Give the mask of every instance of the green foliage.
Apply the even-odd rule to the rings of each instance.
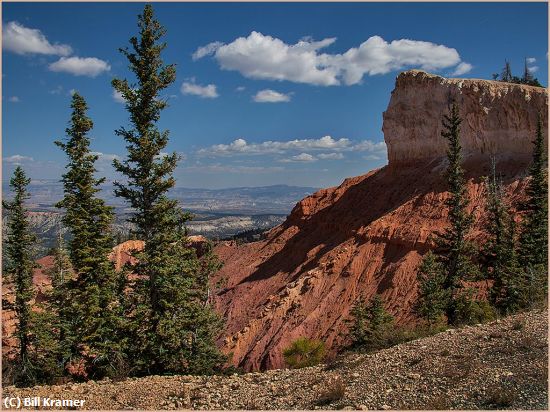
[[[462,325],[467,324],[469,325],[488,322],[495,319],[497,315],[495,310],[486,299],[474,299],[474,290],[470,288],[464,288],[458,293],[453,302],[456,315],[454,323],[456,325]]]
[[[2,202],[8,214],[7,235],[4,251],[7,264],[5,268],[7,276],[14,284],[15,300],[14,310],[18,320],[16,328],[17,346],[17,358],[14,363],[17,371],[16,383],[24,385],[34,383],[36,374],[36,366],[31,351],[32,336],[33,330],[32,326],[30,302],[33,296],[33,286],[32,282],[33,270],[36,266],[31,250],[36,241],[35,236],[30,232],[25,203],[29,198],[27,187],[30,181],[21,167],[17,166],[10,181],[10,186],[15,194],[12,202]]]
[[[167,44],[160,42],[166,31],[155,18],[151,5],[146,5],[143,12],[138,18],[139,36],[130,38],[131,49],[119,49],[128,60],[130,69],[137,79],[137,84],[130,84],[128,80],[114,79],[111,84],[124,97],[132,125],[131,129],[121,128],[115,132],[127,142],[127,158],[122,161],[114,160],[114,167],[126,177],[126,183],[116,182],[115,194],[128,202],[133,211],[130,220],[135,226],[135,236],[145,242],[144,250],[133,253],[138,262],[131,269],[139,278],[133,285],[134,293],[125,300],[125,310],[128,315],[129,355],[134,367],[133,374],[200,373],[211,373],[221,367],[225,359],[215,346],[215,340],[220,328],[220,320],[210,307],[208,280],[213,271],[217,270],[219,263],[210,250],[199,259],[187,241],[185,225],[191,216],[181,211],[176,200],[167,198],[167,191],[174,186],[173,172],[179,159],[176,153],[164,155],[163,151],[168,143],[168,131],[160,132],[156,125],[166,104],[159,93],[175,81],[175,65],[164,65],[161,55]]]
[[[529,179],[526,190],[527,200],[521,207],[525,211],[521,228],[520,245],[520,262],[523,266],[527,267],[539,265],[547,266],[548,258],[548,178],[547,161],[543,130],[543,126],[541,116],[538,117],[536,137],[534,141],[533,156],[533,160],[529,170]]]
[[[379,349],[388,346],[388,337],[390,332],[394,329],[393,318],[385,309],[380,295],[375,295],[367,305],[362,299],[356,303],[352,309],[351,313],[353,317],[353,324],[351,328],[352,347],[358,350],[362,350],[369,351]]]
[[[445,279],[442,264],[438,261],[436,256],[433,252],[429,251],[424,257],[418,270],[417,275],[418,286],[419,290],[418,299],[415,306],[415,312],[421,317],[425,319],[431,324],[435,324],[441,320],[449,303],[449,296],[448,292],[444,287],[444,283]]]
[[[512,73],[510,62],[505,61],[505,65],[500,75],[500,80],[498,72],[492,75],[493,80],[498,80],[503,82],[519,84],[524,84],[539,87],[543,87],[540,83],[537,78],[535,78],[529,69],[527,63],[527,59],[525,59],[524,72],[522,77],[514,76]]]
[[[305,337],[301,337],[291,343],[291,345],[283,350],[283,355],[286,363],[292,368],[300,368],[314,366],[322,362],[326,351],[324,342],[319,340],[309,339]]]
[[[485,278],[494,280],[489,293],[490,301],[500,313],[506,315],[519,309],[522,305],[525,283],[522,278],[516,251],[516,224],[509,212],[509,207],[505,204],[501,186],[497,179],[495,163],[493,159],[492,176],[485,181],[486,191],[487,227],[488,238],[481,249],[481,259]]]
[[[112,208],[105,205],[103,200],[97,197],[99,186],[105,179],[95,179],[95,162],[98,156],[90,152],[90,140],[87,134],[93,127],[93,123],[86,115],[88,107],[83,97],[76,93],[72,97],[71,107],[72,111],[70,125],[66,130],[68,138],[65,142],[54,142],[68,155],[69,161],[62,179],[64,190],[64,197],[56,206],[65,209],[63,222],[70,232],[71,236],[68,249],[74,277],[53,277],[58,284],[51,303],[55,312],[59,314],[59,338],[62,352],[61,356],[66,363],[66,369],[79,378],[92,378],[97,379],[111,374],[113,361],[119,357],[122,350],[122,315],[117,298],[117,279],[113,264],[108,258],[113,241],[110,229],[113,218]],[[65,264],[61,249],[58,251],[56,269]]]
[[[444,275],[443,288],[449,295],[449,303],[446,308],[446,317],[452,325],[460,315],[457,311],[460,306],[455,301],[460,294],[464,281],[473,280],[479,277],[479,269],[475,262],[477,251],[475,246],[467,237],[471,229],[473,217],[467,210],[469,203],[466,190],[466,182],[461,164],[462,160],[462,150],[460,142],[460,127],[461,121],[458,106],[453,102],[449,115],[445,115],[443,123],[444,129],[441,134],[448,142],[447,156],[449,163],[446,174],[450,196],[446,203],[449,209],[449,215],[450,227],[436,238],[437,247],[436,252],[438,262],[442,265]]]

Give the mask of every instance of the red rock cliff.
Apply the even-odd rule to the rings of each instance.
[[[484,199],[480,177],[489,174],[491,153],[497,156],[497,169],[502,173],[508,196],[515,203],[521,198],[525,183],[523,179],[529,161],[537,114],[541,112],[547,126],[547,93],[545,89],[480,80],[446,79],[415,70],[399,75],[388,109],[384,115],[384,135],[388,148],[390,165],[362,176],[346,179],[340,186],[322,190],[300,201],[283,224],[271,230],[265,240],[240,246],[221,244],[215,250],[226,263],[213,281],[223,285],[216,294],[217,308],[227,321],[224,336],[219,342],[225,352],[233,354],[233,363],[248,370],[283,367],[282,349],[299,336],[322,339],[333,354],[346,343],[347,322],[351,307],[358,297],[370,298],[375,293],[381,293],[388,309],[402,324],[414,320],[411,309],[416,297],[416,267],[429,246],[428,235],[447,225],[445,203],[446,195],[444,177],[446,143],[440,136],[442,116],[446,109],[449,95],[458,101],[463,119],[463,136],[471,209],[475,211],[477,237],[484,222]]]

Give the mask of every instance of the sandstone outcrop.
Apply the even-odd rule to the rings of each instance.
[[[389,165],[415,164],[422,161],[445,156],[447,147],[441,136],[443,114],[447,113],[450,102],[454,100],[459,106],[462,119],[461,130],[461,142],[465,156],[475,156],[506,155],[514,157],[531,155],[533,135],[539,112],[543,117],[544,129],[548,128],[548,94],[546,89],[530,86],[493,81],[470,79],[449,79],[416,70],[412,70],[399,74],[388,108],[383,115],[383,131],[388,150]]]
[[[415,322],[411,309],[416,297],[416,269],[423,255],[431,245],[430,235],[447,226],[445,200],[448,196],[444,179],[446,143],[440,135],[442,118],[450,96],[458,101],[463,119],[463,130],[470,209],[476,217],[474,236],[480,239],[485,218],[482,176],[490,173],[492,154],[496,158],[497,169],[502,176],[507,197],[512,204],[518,204],[524,193],[526,171],[534,139],[537,113],[541,112],[547,126],[547,93],[546,89],[480,80],[445,79],[416,70],[399,75],[388,109],[384,115],[384,133],[389,155],[389,165],[362,176],[346,179],[340,186],[321,190],[299,202],[284,223],[270,230],[264,240],[240,246],[220,243],[215,250],[226,264],[214,278],[214,284],[223,284],[225,288],[216,290],[216,306],[226,321],[226,328],[219,342],[225,353],[233,353],[233,363],[249,371],[283,367],[282,350],[292,341],[302,336],[324,340],[332,355],[346,344],[350,308],[359,297],[368,299],[375,293],[381,294],[388,309],[400,323]]]

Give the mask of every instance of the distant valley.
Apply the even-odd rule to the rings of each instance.
[[[193,213],[194,217],[187,225],[190,234],[199,234],[213,240],[229,238],[243,232],[261,232],[282,223],[297,202],[316,191],[314,187],[301,187],[282,185],[260,187],[247,187],[220,189],[206,189],[174,188],[170,195],[178,200],[184,210]],[[44,255],[55,243],[57,235],[61,227],[61,212],[53,205],[64,196],[61,182],[46,180],[33,180],[29,186],[31,197],[28,203],[31,214],[30,219],[33,230],[39,239],[37,255]],[[128,232],[130,227],[126,220],[131,210],[121,199],[115,197],[113,191],[114,187],[111,183],[103,185],[100,195],[107,203],[115,208],[116,216],[114,227],[115,232],[123,238]],[[10,190],[8,183],[3,181],[3,196],[10,199]]]

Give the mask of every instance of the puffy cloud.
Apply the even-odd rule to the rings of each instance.
[[[293,150],[297,151],[304,150],[343,150],[352,148],[352,143],[348,138],[335,139],[330,136],[325,136],[318,139],[299,139],[288,141],[267,141],[260,143],[253,143],[249,144],[245,139],[240,138],[235,140],[229,144],[220,144],[198,150],[198,155],[218,156],[241,155],[241,154],[252,155],[283,153]]]
[[[374,142],[370,140],[364,140],[353,146],[353,150],[355,151],[362,152],[386,152],[387,148],[385,142]]]
[[[339,160],[344,158],[344,156],[342,153],[338,153],[334,152],[332,153],[322,153],[318,155],[319,160],[320,159],[333,160]]]
[[[530,57],[526,59],[526,61],[528,64],[532,64],[536,62],[537,60],[537,59],[533,57]]]
[[[265,89],[257,92],[257,94],[253,96],[253,101],[260,103],[269,103],[286,102],[290,102],[291,98],[290,94],[286,94],[282,93],[269,89]]]
[[[460,76],[470,72],[473,67],[471,64],[465,62],[461,62],[455,69],[452,73],[453,76]]]
[[[35,160],[31,157],[17,154],[8,157],[4,157],[3,160],[5,163],[16,164],[14,165],[19,165],[25,162],[31,162]]]
[[[203,86],[196,84],[194,79],[190,79],[192,80],[183,82],[180,90],[182,94],[189,95],[194,95],[198,96],[202,98],[215,98],[219,97],[216,85],[210,84]]]
[[[528,68],[531,73],[536,73],[534,72],[538,71],[539,67],[537,66],[530,66],[532,67],[528,67]]]
[[[120,156],[113,154],[98,152],[91,152],[92,155],[94,155],[98,156],[98,160],[103,161],[111,162],[116,159],[120,159]]]
[[[204,57],[212,54],[216,52],[223,44],[222,42],[216,41],[217,42],[212,42],[206,45],[207,46],[199,47],[192,55],[192,59],[195,61]]]
[[[17,96],[10,96],[8,99],[8,101],[14,103],[18,103],[20,102],[20,98]]]
[[[14,21],[12,21],[3,26],[2,32],[3,44],[3,49],[19,54],[40,54],[51,55],[68,56],[72,51],[70,46],[62,44],[51,44],[40,30],[28,28]]]
[[[110,65],[106,62],[100,59],[93,57],[83,58],[74,56],[72,57],[62,57],[57,61],[49,65],[49,70],[56,72],[64,72],[78,76],[82,76],[95,77],[102,73],[110,70]]]
[[[429,42],[405,39],[395,40],[389,43],[379,36],[372,36],[356,48],[351,48],[342,54],[331,54],[319,52],[335,42],[336,38],[328,38],[317,42],[306,37],[295,44],[287,44],[279,39],[254,31],[247,37],[240,37],[228,44],[211,43],[197,50],[195,54],[202,57],[212,54],[222,69],[238,71],[245,77],[257,79],[280,80],[326,86],[343,84],[350,85],[360,83],[364,75],[383,74],[408,67],[415,67],[427,70],[437,70],[455,66],[461,62],[458,52],[453,48]]]
[[[126,103],[126,101],[123,96],[120,92],[114,89],[113,88],[112,96],[113,100],[118,103]]]
[[[283,162],[313,162],[317,160],[317,158],[310,154],[306,153],[301,153],[301,154],[293,156],[288,159],[283,159],[279,161]]]
[[[246,87],[242,86],[238,86],[235,90],[238,92],[242,92],[242,91],[246,90]]]

